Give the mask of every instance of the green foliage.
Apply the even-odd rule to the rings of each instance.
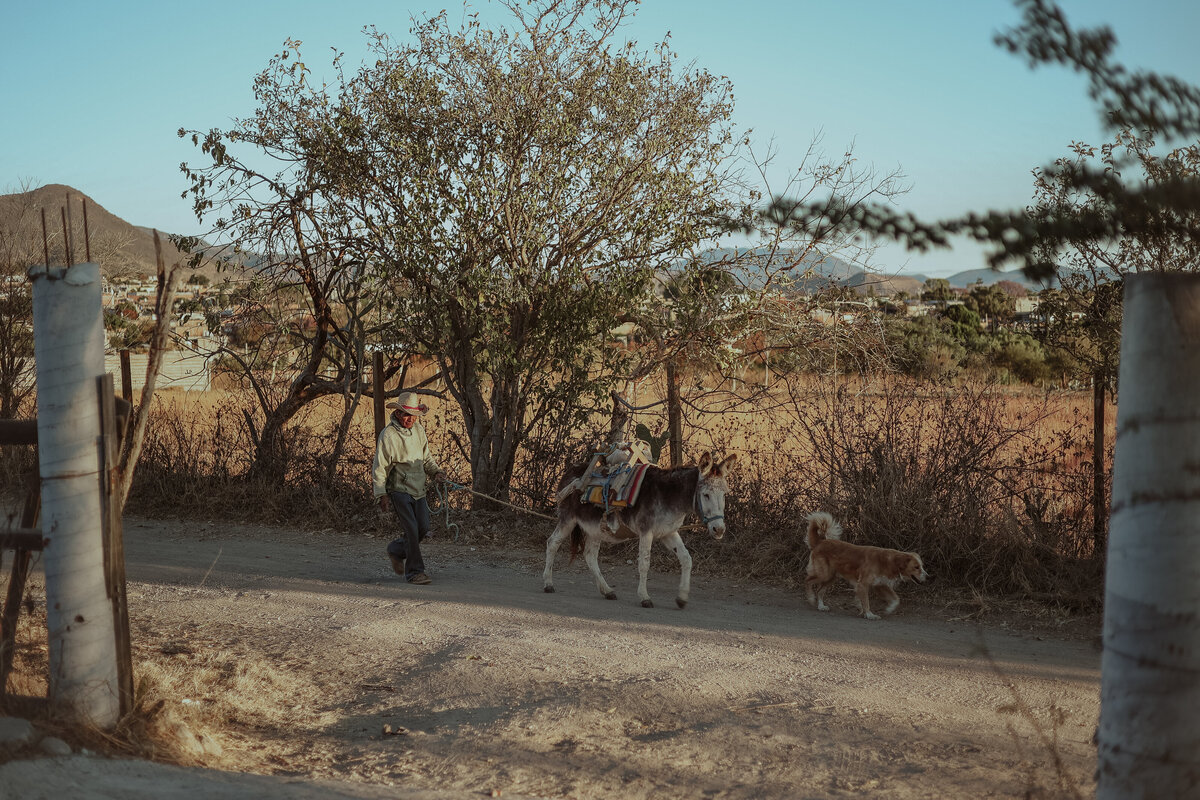
[[[980,282],[971,288],[966,302],[970,308],[988,321],[990,329],[994,331],[1000,322],[1010,319],[1015,312],[1015,299],[998,285],[984,285]]]
[[[995,350],[992,361],[996,366],[1007,370],[1020,381],[1033,384],[1042,383],[1050,377],[1050,368],[1046,360],[1046,353],[1040,342],[1027,334],[1019,333],[1003,332],[995,337]]]
[[[1179,236],[1166,230],[1126,231],[1111,240],[1097,241],[1077,236],[1060,252],[1048,243],[1044,257],[1058,259],[1060,287],[1040,293],[1040,313],[1045,321],[1043,338],[1047,345],[1066,352],[1088,377],[1097,377],[1109,387],[1115,387],[1118,372],[1122,314],[1123,278],[1126,274],[1149,271],[1194,271],[1200,268],[1200,238]],[[1110,206],[1110,199],[1102,193],[1079,189],[1066,176],[1075,172],[1096,170],[1137,175],[1148,185],[1180,177],[1193,179],[1200,174],[1200,148],[1193,146],[1159,154],[1152,132],[1118,131],[1115,140],[1099,148],[1080,142],[1072,143],[1073,156],[1057,160],[1054,168],[1036,172],[1034,215],[1062,216],[1104,213]],[[1178,209],[1171,215],[1174,220],[1189,222],[1200,232],[1200,208]]]
[[[898,371],[911,376],[924,378],[937,382],[946,382],[959,375],[961,362],[966,351],[960,340],[955,336],[954,323],[932,316],[924,316],[898,322],[891,327],[891,335],[898,345],[895,349],[893,359]]]
[[[119,313],[108,313],[104,315],[104,327],[108,332],[108,347],[112,350],[138,350],[148,347],[152,336],[154,325],[153,321],[137,318],[131,319]]]
[[[976,378],[1036,384],[1043,384],[1051,378],[1060,376],[1070,363],[1062,351],[1049,352],[1038,339],[1024,332],[1005,330],[989,333],[981,329],[978,315],[963,305],[953,305],[940,315],[888,321],[889,338],[892,343],[892,366],[901,373],[941,383],[954,381],[966,373]]]
[[[921,296],[921,300],[936,302],[945,302],[955,298],[955,294],[947,279],[937,278],[930,278],[925,281]]]
[[[953,335],[965,343],[978,339],[982,329],[980,315],[966,305],[956,304],[947,307],[942,314],[942,317],[954,324]]]
[[[194,298],[186,298],[175,301],[175,309],[178,314],[184,314],[200,312],[203,307],[201,300]]]

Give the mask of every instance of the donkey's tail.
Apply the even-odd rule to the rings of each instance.
[[[573,562],[575,557],[583,551],[585,543],[586,537],[582,528],[577,523],[572,529],[570,535],[570,556],[568,561],[568,565]]]
[[[810,549],[814,549],[822,541],[826,539],[841,539],[842,533],[841,527],[828,512],[819,511],[811,513],[808,517],[807,541]]]

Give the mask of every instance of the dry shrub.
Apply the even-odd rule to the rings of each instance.
[[[369,430],[364,434],[359,425],[352,431],[341,459],[330,468],[329,453],[335,419],[313,407],[285,431],[283,444],[285,465],[282,482],[273,476],[255,477],[251,470],[255,450],[246,417],[254,418],[252,407],[229,394],[215,407],[180,396],[156,399],[130,497],[129,510],[152,515],[183,515],[319,527],[345,528],[370,518],[370,488],[362,479],[368,475],[373,444]]]
[[[939,391],[925,385],[889,381],[850,391],[847,385],[809,387],[789,393],[787,408],[771,416],[787,421],[790,455],[780,460],[778,452],[755,455],[760,471],[789,476],[785,518],[791,519],[789,540],[801,538],[802,518],[813,509],[831,510],[843,523],[849,541],[920,552],[931,571],[960,587],[984,593],[1058,593],[1065,576],[1093,572],[1078,563],[1088,553],[1080,544],[1091,510],[1077,501],[1080,485],[1090,482],[1090,470],[1069,470],[1064,462],[1079,448],[1081,432],[1076,425],[1051,426],[1055,408],[1047,396],[1036,402],[1023,397],[1018,414],[1013,414],[1013,397],[991,387],[962,387]],[[768,503],[744,514],[767,531],[779,524],[779,511]],[[739,499],[756,500],[754,490],[740,493]]]

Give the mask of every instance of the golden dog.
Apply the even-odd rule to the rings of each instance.
[[[899,606],[899,597],[894,590],[896,584],[905,578],[924,583],[929,577],[918,554],[887,548],[857,545],[841,541],[842,528],[827,512],[814,512],[808,516],[807,538],[811,553],[807,568],[805,587],[808,601],[820,611],[829,611],[823,596],[840,574],[854,589],[863,616],[867,619],[876,620],[881,618],[870,610],[869,594],[872,587],[878,587],[888,602],[882,613],[891,614]]]

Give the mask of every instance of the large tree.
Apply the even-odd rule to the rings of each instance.
[[[390,336],[434,357],[465,420],[474,488],[487,495],[504,496],[520,444],[536,424],[550,417],[565,422],[604,403],[624,353],[610,344],[608,330],[651,295],[655,275],[719,231],[719,212],[729,211],[729,184],[723,172],[732,147],[730,87],[725,80],[679,65],[665,41],[646,52],[615,37],[632,4],[626,0],[574,0],[550,3],[510,4],[512,27],[487,30],[473,17],[454,28],[443,13],[414,27],[411,43],[398,44],[378,33],[371,35],[374,60],[342,84],[322,132],[317,172],[326,182],[345,181],[336,201],[357,232],[363,259],[389,291]]]

